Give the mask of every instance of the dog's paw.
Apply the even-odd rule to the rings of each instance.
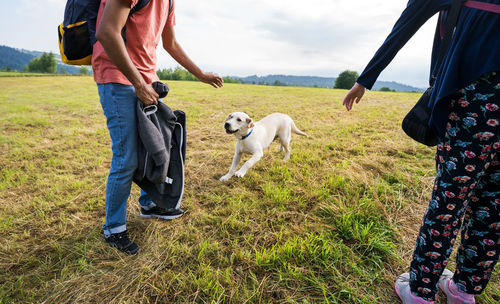
[[[240,178],[244,177],[244,176],[246,173],[246,171],[242,171],[240,170],[236,172],[235,175],[235,176]]]
[[[223,176],[218,180],[222,182],[228,181],[231,177],[231,175],[227,174]]]

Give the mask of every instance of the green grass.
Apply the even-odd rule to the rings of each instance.
[[[41,73],[25,72],[21,72],[13,71],[9,72],[5,71],[0,71],[0,77],[23,77],[38,76],[36,77],[43,76],[48,76],[48,74],[46,73]],[[55,76],[58,74],[53,74],[55,75],[51,75],[51,76]]]
[[[40,76],[47,77],[52,77],[57,76],[68,77],[72,76],[72,77],[76,76],[80,76],[87,77],[79,74],[67,74],[47,73],[30,72],[10,71],[0,71],[0,77],[42,77]]]
[[[400,120],[418,98],[418,94],[371,92],[349,113],[342,108],[341,101],[346,92],[342,90],[228,84],[217,90],[197,82],[169,82],[171,91],[166,101],[171,107],[186,111],[188,133],[185,194],[183,204],[187,212],[184,217],[170,222],[142,219],[137,201],[139,190],[134,184],[128,207],[128,229],[131,236],[142,248],[138,256],[126,257],[103,242],[101,228],[104,217],[105,184],[111,160],[110,141],[95,85],[91,77],[46,77],[24,78],[0,77],[0,256],[0,303],[371,303],[399,303],[392,288],[394,277],[407,270],[420,221],[426,207],[434,175],[433,149],[412,142],[400,129]],[[272,144],[262,159],[241,179],[233,178],[227,184],[217,181],[230,167],[235,139],[223,131],[223,119],[232,111],[245,111],[257,120],[273,112],[287,112],[310,137],[293,136],[291,159],[283,163],[278,144]],[[496,272],[485,294],[478,298],[478,303],[499,303],[500,286]]]

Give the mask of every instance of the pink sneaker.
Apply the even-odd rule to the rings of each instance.
[[[475,300],[474,295],[466,293],[458,289],[458,288],[452,279],[454,274],[449,270],[445,269],[439,281],[439,286],[442,291],[446,294],[447,298],[447,304],[475,304]]]
[[[409,273],[404,273],[401,275],[397,277],[395,284],[395,290],[401,300],[403,304],[434,304],[434,302],[432,301],[427,301],[422,298],[419,297],[414,295],[410,290],[409,281],[410,276]]]

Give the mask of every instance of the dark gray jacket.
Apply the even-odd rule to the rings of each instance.
[[[184,187],[184,163],[186,147],[186,137],[185,126],[186,124],[185,113],[179,110],[173,111],[166,105],[159,101],[157,106],[151,106],[145,107],[141,101],[137,101],[137,105],[136,110],[138,122],[139,143],[138,152],[138,167],[134,174],[134,182],[149,195],[155,204],[164,208],[179,208],[183,193]]]

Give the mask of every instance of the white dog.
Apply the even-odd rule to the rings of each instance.
[[[303,136],[307,136],[307,134],[299,130],[295,125],[292,119],[287,114],[275,113],[271,114],[259,121],[254,123],[250,117],[246,113],[240,112],[234,112],[226,118],[224,126],[227,134],[234,134],[237,139],[234,156],[231,167],[228,173],[220,178],[220,181],[228,181],[234,174],[238,177],[243,177],[249,168],[262,158],[264,149],[268,147],[277,136],[281,144],[281,151],[285,150],[285,154],[284,161],[288,160],[290,156],[290,141],[292,132]],[[247,153],[252,154],[251,158],[236,172],[236,168],[241,159],[242,153]]]

